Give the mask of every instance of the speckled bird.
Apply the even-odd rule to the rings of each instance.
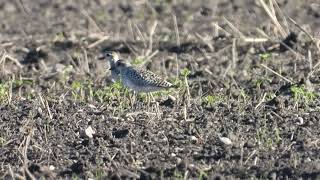
[[[121,72],[120,73],[121,81],[123,85],[132,90],[138,93],[140,92],[144,92],[148,93],[174,87],[174,85],[157,75],[152,72],[145,70],[141,68],[134,67],[122,60],[118,60],[115,65],[116,69]]]
[[[109,71],[110,69],[111,73],[111,80],[112,82],[116,82],[116,81],[120,80],[120,72],[116,67],[116,63],[119,59],[119,57],[117,53],[115,52],[106,52],[99,56],[100,61],[102,59],[107,59],[110,65]]]

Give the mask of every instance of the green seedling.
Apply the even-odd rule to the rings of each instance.
[[[249,98],[249,97],[245,91],[246,90],[242,89],[240,91],[240,95],[242,98],[244,100],[242,101],[246,103],[248,98]]]
[[[15,87],[21,87],[23,85],[33,85],[33,81],[31,80],[26,80],[14,79],[16,80],[12,80],[12,86]]]
[[[120,81],[114,82],[111,86],[105,87],[102,89],[98,89],[98,90],[94,92],[94,96],[98,99],[99,102],[109,102],[115,99],[119,99],[123,96],[125,96],[128,92],[128,90],[124,87],[123,86]]]
[[[97,171],[96,169],[94,173],[95,175],[95,179],[98,180],[102,180],[104,176],[104,174],[103,169],[97,169]]]
[[[301,102],[305,102],[307,104],[313,101],[317,96],[317,94],[313,92],[308,91],[305,87],[304,85],[300,86],[295,85],[291,87],[290,90],[292,94],[294,99],[296,100],[294,101]]]
[[[143,58],[139,57],[135,58],[131,63],[133,65],[141,65],[145,63],[145,60]]]
[[[72,89],[71,93],[74,100],[80,100],[80,101],[84,100],[85,95],[84,92],[84,86],[82,82],[78,81],[74,81],[73,83],[72,81],[71,88]]]
[[[278,127],[276,127],[272,130],[270,130],[265,122],[263,126],[257,129],[256,138],[258,144],[263,147],[272,148],[276,145],[280,143],[282,139],[280,133],[280,131]]]
[[[259,54],[261,60],[266,61],[270,59],[271,57],[271,53],[262,53],[264,54]]]
[[[266,95],[265,100],[268,101],[269,101],[275,98],[276,96],[276,94],[272,92],[270,92],[266,93]]]
[[[7,84],[2,84],[1,82],[0,87],[0,103],[4,103],[7,99],[9,94],[9,88]]]
[[[171,84],[173,84],[179,89],[183,87],[184,86],[184,82],[179,78],[175,77],[177,78],[173,78],[169,81],[173,83]]]
[[[175,169],[173,175],[175,178],[176,179],[183,179],[183,175],[182,172],[178,171],[180,170]]]
[[[261,79],[256,79],[254,82],[255,86],[260,89],[262,84],[267,84],[272,82],[272,80],[268,78],[259,78]]]
[[[208,179],[208,174],[206,173],[204,173],[206,172],[201,170],[198,178],[200,180]]]
[[[206,96],[203,98],[203,102],[209,106],[213,106],[224,101],[226,98],[224,96],[220,95],[209,95],[207,96]]]
[[[186,78],[187,77],[191,74],[191,72],[188,68],[184,68],[181,72],[181,75]]]
[[[0,136],[0,145],[1,147],[4,143],[5,145],[6,140]]]
[[[65,40],[65,36],[63,32],[57,32],[54,37],[53,40],[53,42],[55,42],[59,41],[60,42]]]
[[[74,180],[78,180],[79,178],[77,174],[73,173],[72,172],[72,176],[71,179]]]
[[[73,66],[69,65],[65,67],[64,68],[61,75],[61,79],[60,79],[63,84],[64,84],[69,80],[70,76],[70,74],[73,70]]]

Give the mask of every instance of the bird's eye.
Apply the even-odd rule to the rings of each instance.
[[[111,57],[112,56],[111,53],[107,53],[106,55],[107,57]]]

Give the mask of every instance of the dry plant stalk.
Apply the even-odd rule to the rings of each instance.
[[[290,83],[290,84],[294,84],[295,83],[291,80],[283,76],[277,72],[273,70],[267,66],[263,64],[260,65],[269,71],[280,77],[282,79]]]
[[[181,45],[179,31],[177,23],[177,19],[175,15],[173,14],[172,13],[173,19],[173,20],[175,32],[177,42],[177,46],[180,46]]]
[[[273,7],[273,5],[272,0],[269,1],[270,5],[270,7],[268,7],[266,3],[265,4],[264,0],[259,0],[260,2],[267,14],[270,18],[280,33],[283,38],[285,38],[288,34],[283,28],[280,24],[276,16],[275,11]]]
[[[103,30],[98,26],[96,22],[89,14],[85,9],[81,9],[81,12],[88,20],[90,22],[94,25],[95,29],[102,33],[103,33]]]
[[[146,56],[147,56],[152,52],[153,44],[153,36],[155,32],[158,22],[156,21],[154,21],[154,22],[150,29],[149,36],[149,47],[147,51]]]
[[[268,38],[262,38],[258,37],[260,38],[252,37],[247,37],[237,28],[227,19],[224,16],[224,19],[227,23],[228,25],[232,30],[239,38],[245,42],[250,43],[256,43],[265,42],[269,40]],[[221,27],[220,29],[222,29]]]

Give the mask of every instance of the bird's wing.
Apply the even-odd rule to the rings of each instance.
[[[164,80],[159,76],[155,74],[154,73],[143,69],[138,68],[134,68],[132,67],[128,70],[130,70],[131,77],[133,77],[132,79],[136,84],[143,85],[151,85],[161,87],[171,87],[172,85],[172,84]]]

